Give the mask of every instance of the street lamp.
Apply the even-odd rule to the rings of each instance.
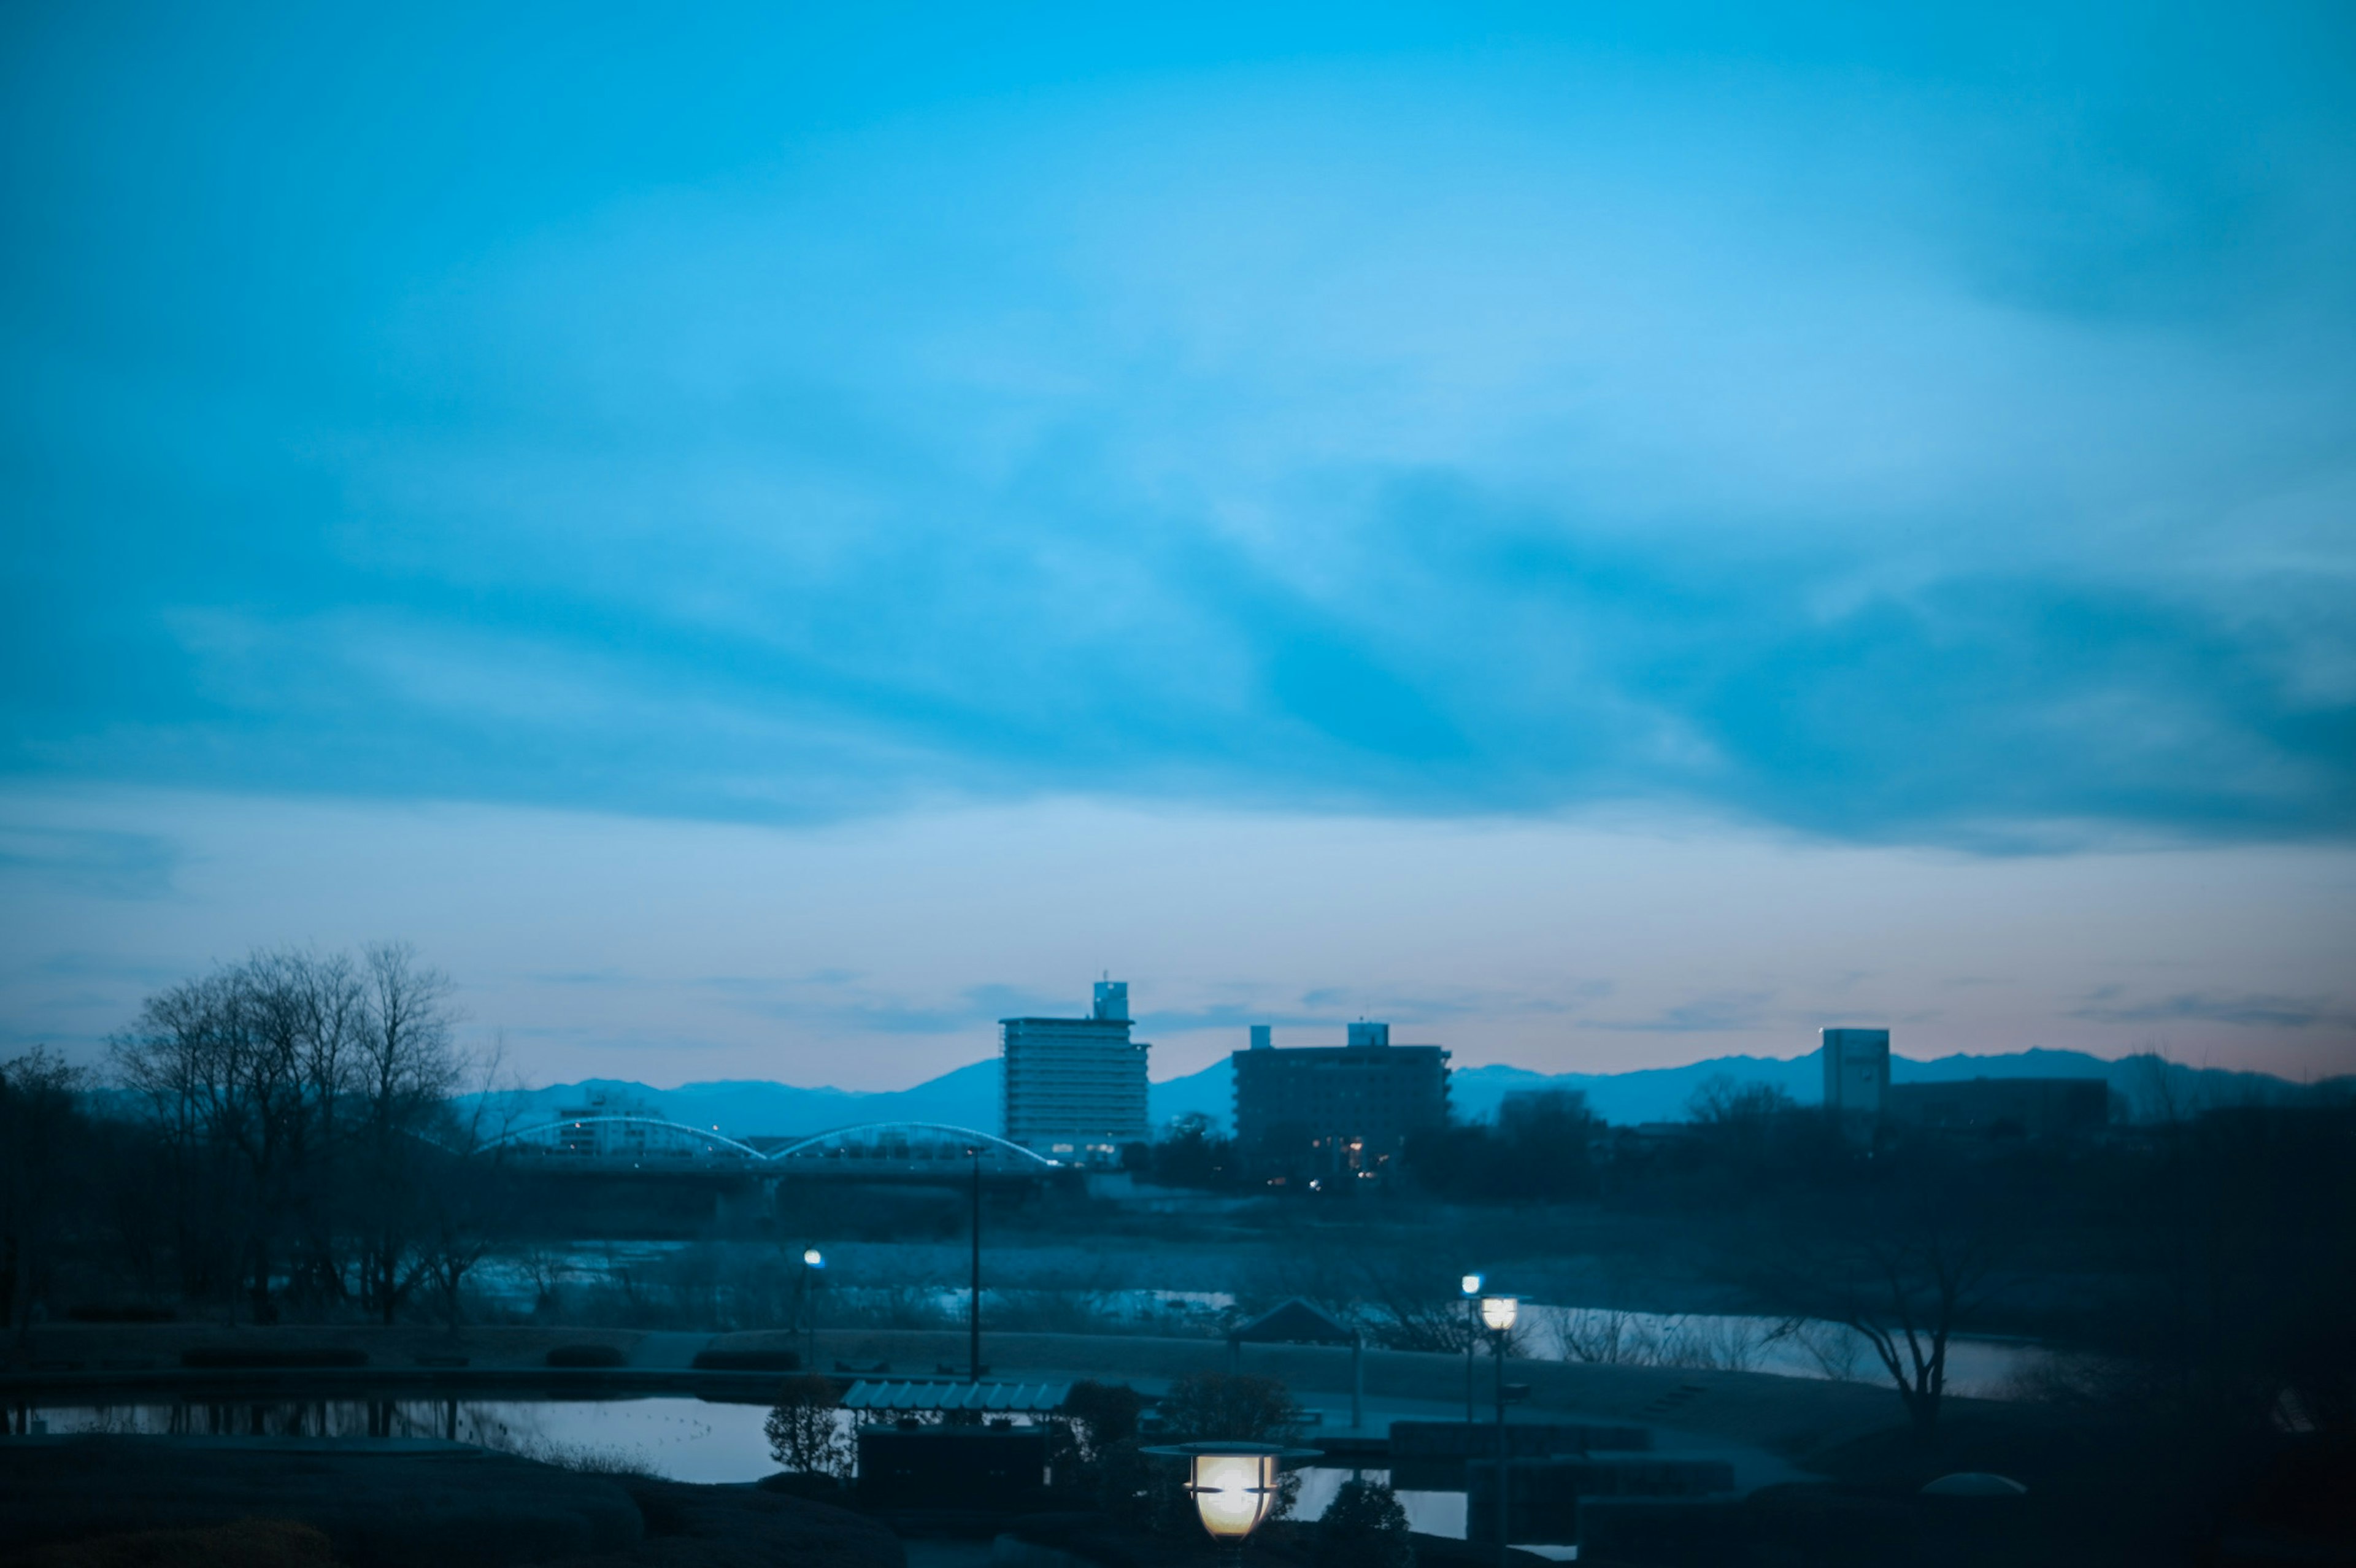
[[[1518,1298],[1512,1296],[1483,1296],[1479,1304],[1481,1320],[1492,1334],[1493,1359],[1495,1366],[1495,1404],[1497,1436],[1497,1485],[1498,1510],[1497,1561],[1501,1565],[1506,1561],[1507,1537],[1510,1517],[1510,1463],[1506,1427],[1505,1367],[1508,1337],[1517,1319]]]
[[[966,1151],[971,1159],[971,1264],[969,1317],[969,1381],[978,1386],[982,1368],[980,1359],[981,1224],[982,1221],[980,1146],[973,1146]]]
[[[1477,1273],[1467,1273],[1462,1276],[1461,1289],[1466,1302],[1468,1330],[1466,1341],[1466,1421],[1469,1445],[1470,1430],[1474,1419],[1474,1349],[1479,1335],[1472,1326],[1475,1298],[1479,1296],[1484,1282],[1483,1275]]]
[[[1194,1499],[1198,1516],[1226,1563],[1238,1562],[1243,1544],[1269,1515],[1280,1492],[1280,1461],[1318,1457],[1322,1451],[1246,1442],[1224,1443],[1205,1442],[1151,1447],[1147,1454],[1186,1458],[1190,1467],[1186,1490]]]
[[[819,1248],[814,1244],[806,1245],[801,1255],[803,1269],[801,1279],[803,1300],[803,1318],[807,1350],[806,1368],[812,1372],[817,1372],[815,1275],[825,1268],[824,1257]]]

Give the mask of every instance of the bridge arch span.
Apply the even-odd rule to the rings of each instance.
[[[559,1157],[613,1162],[718,1157],[769,1171],[838,1161],[938,1169],[980,1149],[986,1168],[998,1172],[1036,1173],[1064,1168],[1063,1164],[991,1133],[954,1125],[907,1121],[859,1124],[798,1138],[765,1150],[712,1129],[642,1115],[613,1114],[559,1119],[507,1131],[479,1146],[479,1152],[530,1150]]]
[[[858,1150],[888,1151],[882,1157],[919,1158],[965,1157],[967,1149],[980,1149],[988,1162],[1003,1169],[1061,1169],[1063,1164],[994,1135],[954,1125],[920,1122],[886,1122],[857,1125],[809,1136],[775,1150],[765,1157],[773,1165],[798,1159],[824,1158]]]
[[[682,1144],[704,1146],[702,1153],[719,1149],[756,1161],[764,1157],[758,1149],[710,1128],[698,1127],[662,1118],[631,1115],[606,1115],[562,1119],[509,1131],[481,1145],[485,1151],[504,1147],[545,1147],[553,1144],[554,1151],[569,1155],[601,1155],[612,1158],[616,1143],[643,1145],[650,1141],[646,1135],[659,1134],[661,1143],[673,1152]]]

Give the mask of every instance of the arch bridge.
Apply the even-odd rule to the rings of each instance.
[[[567,1118],[510,1131],[484,1145],[484,1151],[523,1155],[556,1168],[734,1171],[767,1176],[824,1176],[869,1179],[893,1178],[938,1180],[969,1174],[976,1166],[990,1177],[1039,1177],[1066,1168],[1062,1163],[982,1131],[950,1125],[905,1121],[862,1124],[797,1138],[734,1139],[714,1129],[637,1115],[605,1115]]]
[[[915,1174],[958,1174],[971,1171],[977,1159],[985,1175],[1037,1175],[1065,1168],[1062,1163],[995,1136],[950,1125],[916,1122],[891,1122],[862,1125],[809,1136],[774,1149],[765,1158],[771,1170],[800,1172],[820,1171],[853,1176],[885,1168]]]

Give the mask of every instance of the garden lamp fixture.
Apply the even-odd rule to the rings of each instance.
[[[1320,1456],[1320,1451],[1248,1442],[1221,1443],[1205,1442],[1148,1448],[1146,1454],[1185,1458],[1190,1466],[1186,1489],[1193,1498],[1201,1521],[1226,1562],[1237,1561],[1244,1543],[1268,1517],[1280,1490],[1280,1462]]]
[[[1479,1303],[1480,1317],[1492,1335],[1492,1348],[1495,1374],[1497,1445],[1496,1449],[1498,1513],[1496,1550],[1500,1568],[1506,1562],[1507,1541],[1511,1525],[1511,1476],[1510,1449],[1505,1423],[1506,1392],[1505,1367],[1510,1333],[1518,1317],[1518,1298],[1509,1295],[1483,1296]]]
[[[806,1248],[802,1254],[802,1261],[807,1267],[814,1269],[822,1269],[825,1265],[823,1256],[820,1250],[814,1245]]]
[[[1253,1533],[1267,1516],[1277,1492],[1277,1463],[1272,1450],[1259,1453],[1238,1452],[1198,1454],[1191,1456],[1189,1488],[1205,1531],[1222,1546],[1240,1542]]]
[[[1474,1418],[1474,1347],[1479,1336],[1471,1328],[1476,1302],[1484,1283],[1483,1276],[1478,1273],[1466,1273],[1461,1278],[1461,1289],[1466,1303],[1468,1331],[1465,1338],[1465,1382],[1466,1423],[1469,1429]]]

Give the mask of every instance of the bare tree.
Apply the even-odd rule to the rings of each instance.
[[[1778,1334],[1772,1328],[1735,1317],[1640,1314],[1614,1308],[1542,1308],[1537,1316],[1550,1326],[1568,1360],[1596,1364],[1686,1367],[1741,1371],[1756,1366],[1766,1344]]]
[[[1453,1275],[1424,1259],[1372,1253],[1365,1248],[1353,1248],[1341,1254],[1326,1253],[1317,1273],[1322,1279],[1344,1283],[1349,1298],[1329,1302],[1338,1315],[1363,1322],[1376,1342],[1397,1349],[1460,1351],[1482,1335]]]
[[[1656,1317],[1615,1308],[1544,1307],[1537,1316],[1548,1321],[1568,1360],[1594,1364],[1630,1365],[1656,1365],[1662,1360],[1662,1324]]]
[[[431,1150],[423,1160],[416,1253],[424,1279],[432,1285],[454,1336],[463,1317],[462,1294],[465,1279],[493,1247],[506,1215],[498,1168],[513,1117],[506,1097],[497,1093],[504,1070],[504,1041],[502,1037],[471,1064],[481,1088],[472,1094],[442,1102]]]
[[[1770,1253],[1752,1261],[1753,1285],[1790,1316],[1794,1331],[1804,1317],[1842,1325],[1860,1337],[1898,1392],[1914,1430],[1926,1438],[1935,1434],[1946,1388],[1948,1354],[1954,1336],[1999,1291],[1999,1267],[2019,1238],[2019,1213],[1993,1174],[1939,1160],[1886,1160],[1850,1189],[1815,1193],[1789,1206],[1781,1230],[1762,1233]]]
[[[1762,1082],[1742,1082],[1721,1071],[1704,1079],[1687,1099],[1687,1119],[1706,1126],[1734,1127],[1751,1125],[1796,1108],[1792,1096],[1779,1086]]]
[[[227,1147],[212,1134],[221,1044],[230,979],[228,970],[218,970],[212,975],[180,983],[147,999],[133,1029],[111,1041],[118,1079],[146,1103],[147,1120],[159,1136],[171,1219],[170,1231],[184,1292],[201,1297],[212,1294],[216,1270],[234,1275],[235,1197]]]
[[[273,1282],[283,1264],[294,1291],[316,1302],[348,1296],[347,1244],[357,1243],[360,1296],[389,1317],[421,1270],[409,1233],[425,1221],[415,1215],[421,1177],[415,1151],[457,1081],[447,979],[418,965],[405,945],[372,947],[357,965],[345,955],[266,951],[151,997],[134,1028],[112,1043],[119,1078],[144,1099],[175,1169],[183,1264],[223,1251],[258,1322],[274,1318]]]
[[[68,1189],[75,1176],[72,1162],[76,1141],[82,1134],[75,1102],[87,1076],[45,1048],[39,1048],[0,1065],[0,1327],[16,1326],[20,1345],[30,1326],[31,1305],[48,1273],[58,1237]]]
[[[454,1043],[453,986],[441,972],[422,966],[407,944],[387,943],[368,949],[362,959],[363,1006],[356,1053],[357,1127],[355,1213],[359,1232],[362,1300],[388,1324],[427,1272],[420,1241],[431,1216],[420,1195],[420,1178],[437,1156],[431,1139],[444,1107],[459,1085],[464,1065]]]
[[[249,1274],[256,1317],[269,1317],[270,1240],[283,1197],[290,1107],[297,1096],[289,1010],[271,991],[270,961],[261,958],[173,987],[146,1002],[135,1029],[113,1042],[123,1080],[149,1100],[159,1126],[187,1147],[190,1169],[230,1189],[219,1211],[233,1229],[232,1249],[241,1278]]]
[[[226,985],[216,988],[203,1103],[212,1137],[234,1149],[242,1165],[247,1268],[252,1314],[258,1323],[275,1320],[273,1283],[282,1244],[319,1193],[334,1160],[336,1126],[351,1032],[358,1010],[356,985],[347,960],[291,951],[258,955],[229,974]]]
[[[366,1010],[366,996],[350,960],[342,954],[279,955],[276,991],[288,1016],[298,1093],[290,1110],[286,1204],[290,1230],[289,1287],[313,1303],[339,1301],[347,1296],[341,1224],[352,1128],[349,1113],[357,1083],[356,1055]]]

